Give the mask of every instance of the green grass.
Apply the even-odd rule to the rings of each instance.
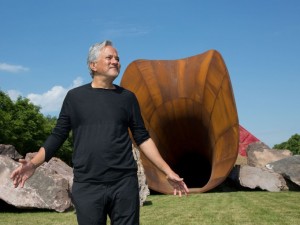
[[[222,192],[196,194],[180,198],[172,196],[162,195],[150,195],[141,210],[141,225],[198,225],[278,225],[300,225],[300,192],[284,192],[276,193],[255,191],[249,192]],[[64,213],[59,213],[47,211],[12,210],[4,212],[1,209],[0,218],[0,225],[33,225],[37,224],[50,225],[72,225],[76,224],[76,216],[73,211]]]

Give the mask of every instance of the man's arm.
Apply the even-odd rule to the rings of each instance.
[[[23,187],[24,187],[25,181],[31,177],[34,173],[36,168],[42,164],[45,160],[45,149],[42,147],[41,147],[37,154],[29,161],[28,161],[24,159],[20,159],[19,161],[21,164],[18,168],[13,171],[10,177],[13,181],[13,183],[16,189],[18,186]]]
[[[164,160],[161,156],[155,144],[151,138],[149,138],[141,144],[140,145],[139,147],[141,150],[150,161],[156,165],[158,169],[159,169],[165,174],[168,181],[173,187],[174,189],[174,195],[178,194],[177,193],[177,191],[180,197],[182,194],[183,193],[187,195],[189,191],[186,185],[183,180],[183,178],[180,178],[169,166]]]

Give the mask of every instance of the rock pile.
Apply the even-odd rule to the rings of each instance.
[[[43,163],[40,167],[37,168],[35,173],[25,184],[24,188],[14,188],[12,180],[10,178],[12,171],[19,166],[18,159],[23,158],[14,148],[14,146],[0,145],[0,201],[2,200],[5,202],[18,208],[34,208],[54,210],[58,212],[63,212],[73,208],[73,205],[71,199],[71,193],[73,181],[73,172],[71,167],[70,167],[60,159],[54,157],[48,162]],[[139,153],[137,148],[132,148],[137,161],[138,167],[138,175],[140,191],[140,205],[143,205],[149,192],[143,167],[139,159]],[[30,160],[36,153],[28,153],[25,158]]]
[[[140,158],[140,153],[138,148],[133,147],[133,154],[135,159],[137,163],[138,168],[138,172],[139,188],[140,206],[142,206],[146,200],[147,197],[150,193],[150,191],[146,182],[146,178],[144,170],[141,159]]]
[[[287,150],[282,150],[270,149],[268,146],[261,142],[256,142],[249,145],[246,150],[247,152],[247,158],[246,163],[239,165],[235,165],[228,178],[236,183],[240,186],[245,188],[267,190],[265,191],[276,192],[287,190],[300,190],[300,155],[293,155],[291,151]]]

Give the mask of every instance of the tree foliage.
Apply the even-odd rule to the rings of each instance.
[[[294,155],[299,154],[300,154],[300,136],[299,134],[295,134],[291,136],[287,141],[280,144],[277,144],[272,148],[277,149],[287,149],[291,151]]]
[[[9,144],[14,146],[21,155],[25,156],[29,152],[33,152],[37,151],[51,132],[55,125],[57,118],[49,116],[45,117],[40,111],[40,107],[33,105],[28,99],[20,97],[14,102],[9,98],[9,96],[0,90],[0,144]],[[56,156],[60,158],[69,164],[71,163],[72,146],[71,135],[64,144],[58,152],[57,150]]]

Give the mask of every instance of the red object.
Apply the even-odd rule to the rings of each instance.
[[[239,141],[239,154],[242,156],[247,156],[246,149],[249,144],[255,142],[259,142],[260,140],[250,133],[250,132],[240,125],[239,130],[239,136],[240,134]]]

